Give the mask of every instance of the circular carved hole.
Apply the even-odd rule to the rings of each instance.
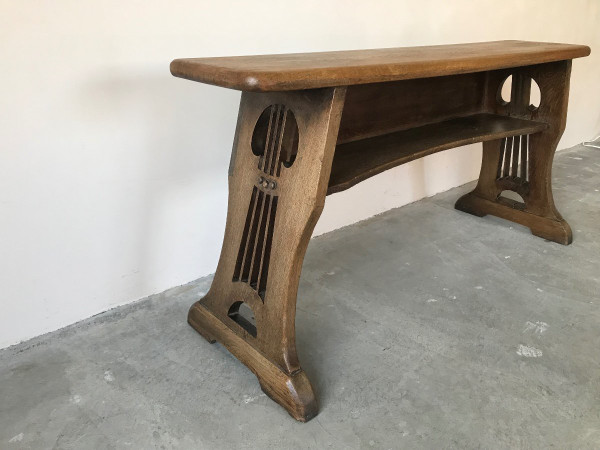
[[[531,109],[529,110],[534,110],[538,109],[541,101],[541,94],[540,89],[536,81],[532,78],[531,81],[530,104],[529,108]]]
[[[512,80],[512,75],[509,75],[504,81],[500,89],[498,99],[501,104],[506,105],[511,102]]]
[[[246,303],[241,301],[236,301],[238,302],[233,303],[228,311],[228,315],[233,321],[237,323],[251,335],[256,338],[257,333],[256,320],[254,314],[252,310]]]
[[[506,199],[512,200],[516,202],[524,204],[525,202],[522,196],[516,192],[508,190],[503,190],[498,196],[498,198],[502,197]]]
[[[284,105],[276,104],[268,107],[262,112],[255,126],[252,137],[251,145],[253,154],[261,157],[259,164],[259,168],[263,168],[265,172],[279,175],[280,166],[291,167],[296,158],[298,147],[298,126],[294,115],[292,111]]]
[[[499,103],[504,106],[509,104],[511,100],[512,88],[512,75],[509,75],[504,81],[501,86],[498,92],[497,98]],[[539,108],[541,100],[541,94],[540,89],[536,81],[531,77],[531,84],[529,104],[528,106],[529,110],[534,111]]]
[[[263,155],[265,150],[266,141],[270,116],[270,114],[272,107],[267,107],[261,114],[255,126],[252,137],[251,145],[254,155],[259,156]]]

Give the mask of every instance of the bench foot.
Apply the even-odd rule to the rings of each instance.
[[[190,309],[188,313],[188,324],[198,332],[209,344],[213,344],[217,342],[217,340],[214,336],[209,330],[212,327],[206,326],[202,326],[202,322],[198,312],[196,310],[197,304],[194,304]]]
[[[203,306],[201,302],[197,302],[190,308],[188,316],[188,323],[202,336],[211,343],[218,341],[255,374],[264,393],[287,410],[290,415],[297,420],[305,422],[316,416],[318,412],[318,405],[310,381],[302,369],[298,369],[292,373],[288,373],[273,363],[252,345],[234,332],[219,319]]]
[[[305,373],[301,370],[293,374],[286,374],[276,368],[268,372],[267,376],[257,375],[262,391],[273,400],[285,408],[290,415],[295,419],[301,422],[306,422],[315,417],[318,413],[318,404],[311,384]]]
[[[494,201],[479,197],[476,193],[472,192],[461,197],[455,204],[455,208],[464,212],[480,217],[489,214],[529,227],[533,235],[564,245],[568,245],[572,243],[573,238],[571,229],[568,223],[563,219],[558,219],[546,217],[534,214],[524,209],[523,203],[512,201],[508,199],[500,198]]]

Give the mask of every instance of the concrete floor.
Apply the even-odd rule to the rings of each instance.
[[[320,399],[320,414],[308,424],[297,423],[262,393],[253,375],[218,345],[209,345],[184,322],[189,305],[209,289],[208,277],[0,352],[0,449],[43,449],[164,449],[417,448],[600,448],[600,151],[578,147],[558,153],[555,164],[555,195],[558,206],[575,231],[575,242],[567,248],[532,236],[527,229],[496,218],[478,218],[453,210],[453,203],[471,184],[314,239],[307,252],[298,299],[297,332],[300,358]]]

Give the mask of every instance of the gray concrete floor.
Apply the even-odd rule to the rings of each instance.
[[[185,323],[187,307],[209,289],[210,278],[204,278],[0,352],[0,449],[42,449],[160,449],[425,448],[600,448],[600,151],[577,147],[557,154],[554,173],[556,203],[573,228],[576,240],[568,248],[532,236],[527,229],[493,217],[481,219],[453,210],[453,201],[473,184],[395,210],[312,240],[306,257],[298,299],[297,327],[299,355],[320,399],[320,414],[308,424],[297,423],[262,393],[253,375],[219,345],[209,345]]]

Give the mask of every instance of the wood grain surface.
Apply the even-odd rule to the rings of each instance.
[[[273,55],[176,59],[170,64],[171,72],[174,76],[233,89],[262,92],[267,91],[296,90],[384,82],[398,80],[441,76],[522,66],[571,59],[589,55],[591,48],[581,45],[519,41],[496,41],[477,43],[413,47]]]

